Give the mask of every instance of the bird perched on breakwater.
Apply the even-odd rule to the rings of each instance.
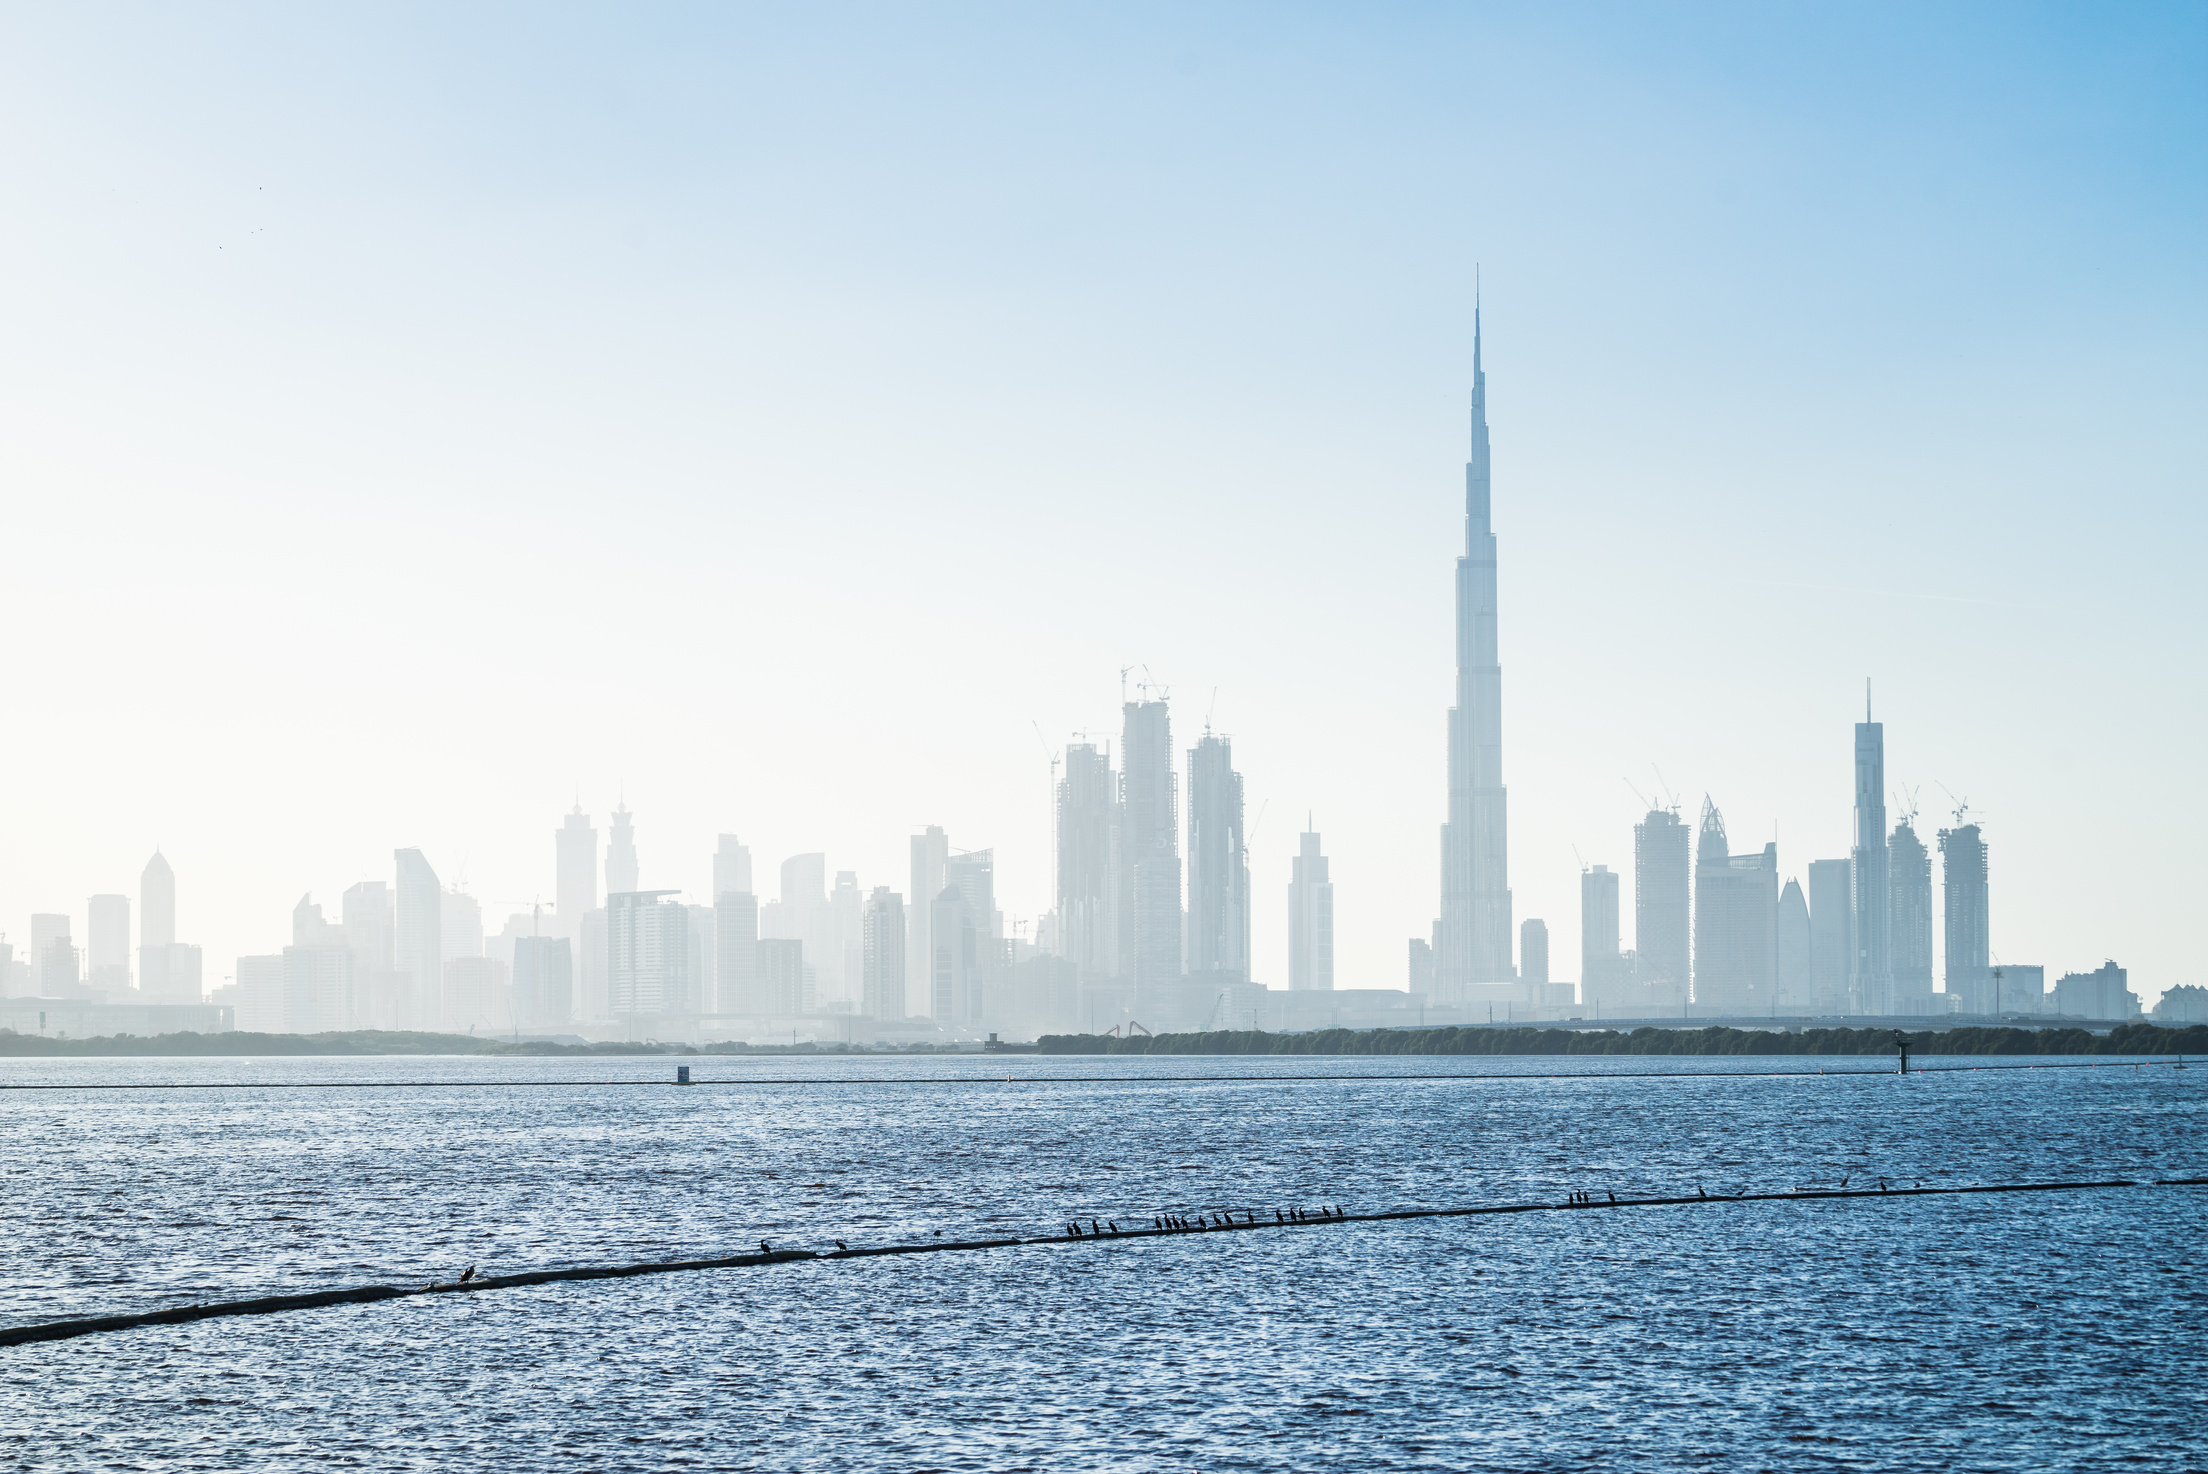
[[[462,1274],[459,1278],[459,1283],[465,1284],[470,1282],[474,1278],[475,1272],[475,1267],[471,1264]]]
[[[840,1240],[833,1240],[839,1252],[849,1252],[846,1244]]]
[[[1706,1200],[1708,1195],[1701,1185],[1698,1184],[1697,1188],[1698,1196]]]
[[[1617,1201],[1614,1192],[1609,1192],[1608,1195],[1609,1201],[1614,1205]]]
[[[760,1248],[763,1253],[772,1253],[771,1245],[763,1238],[760,1242]]]

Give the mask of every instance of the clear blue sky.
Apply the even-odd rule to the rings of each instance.
[[[1577,859],[1630,866],[1631,776],[1717,799],[1741,850],[1777,832],[1785,874],[1847,845],[1851,723],[1873,676],[1893,773],[1944,815],[1944,783],[1988,815],[1997,954],[2059,971],[2117,957],[2142,992],[2204,978],[2195,931],[2202,876],[2204,312],[2208,11],[2196,6],[774,7],[124,6],[0,6],[0,483],[7,499],[0,929],[122,889],[160,842],[212,975],[285,939],[291,902],[387,872],[392,847],[417,844],[500,915],[552,886],[550,830],[575,793],[600,818],[625,788],[650,884],[705,889],[713,833],[741,833],[763,869],[802,849],[904,890],[904,834],[929,822],[999,854],[999,896],[1020,917],[1048,905],[1045,739],[1114,728],[1121,665],[1173,685],[1183,746],[1211,708],[1249,778],[1259,978],[1283,982],[1286,861],[1307,808],[1336,861],[1344,986],[1392,986],[1434,910],[1475,262],[1483,273],[1502,568],[1505,749],[1517,914],[1550,920],[1559,975],[1577,975]]]

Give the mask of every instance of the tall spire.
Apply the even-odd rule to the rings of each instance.
[[[1449,714],[1449,808],[1442,830],[1442,897],[1435,932],[1433,992],[1438,1003],[1463,1002],[1472,986],[1514,981],[1510,895],[1507,878],[1507,799],[1501,773],[1500,672],[1497,619],[1497,550],[1491,515],[1490,440],[1487,420],[1479,287],[1476,266],[1474,363],[1469,456],[1465,469],[1466,522],[1464,552],[1457,562],[1456,598],[1457,699]]]

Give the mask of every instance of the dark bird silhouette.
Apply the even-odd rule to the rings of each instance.
[[[1700,1198],[1707,1199],[1708,1195],[1704,1189],[1698,1183],[1697,1191]]]
[[[843,1241],[835,1240],[834,1242],[838,1250],[842,1252],[848,1252],[847,1246]]]
[[[765,1253],[772,1253],[771,1245],[763,1238],[760,1242],[761,1251]]]
[[[1844,1176],[1839,1186],[1841,1191],[1847,1188],[1850,1179]]]
[[[469,1283],[474,1278],[475,1272],[475,1267],[470,1265],[462,1274],[459,1278],[459,1282],[463,1284]]]
[[[1115,1221],[1107,1221],[1107,1226],[1112,1234],[1118,1234],[1120,1231],[1117,1226]]]
[[[1614,1192],[1610,1192],[1608,1195],[1609,1201],[1614,1205],[1617,1201]]]

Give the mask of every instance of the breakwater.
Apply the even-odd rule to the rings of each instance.
[[[1568,1199],[1355,1213],[1328,1204],[1311,1209],[1233,1208],[1191,1216],[1131,1216],[1124,1227],[1117,1218],[1090,1217],[1087,1228],[1070,1221],[1059,1234],[931,1241],[828,1249],[774,1249],[764,1242],[759,1253],[523,1272],[408,1285],[372,1284],[298,1294],[200,1303],[132,1314],[68,1319],[0,1330],[0,1348],[121,1331],[437,1295],[472,1294],[566,1282],[614,1280],[666,1274],[1038,1246],[1086,1246],[1211,1234],[1281,1231],[1500,1215],[1855,1200],[1888,1202],[1918,1198],[2208,1187],[2208,1177],[2006,1183],[1951,1187],[1901,1186],[1880,1178],[1867,1187],[1760,1193],[1711,1194],[1700,1189],[1692,1196],[1620,1197],[1613,1194],[1573,1193]]]

